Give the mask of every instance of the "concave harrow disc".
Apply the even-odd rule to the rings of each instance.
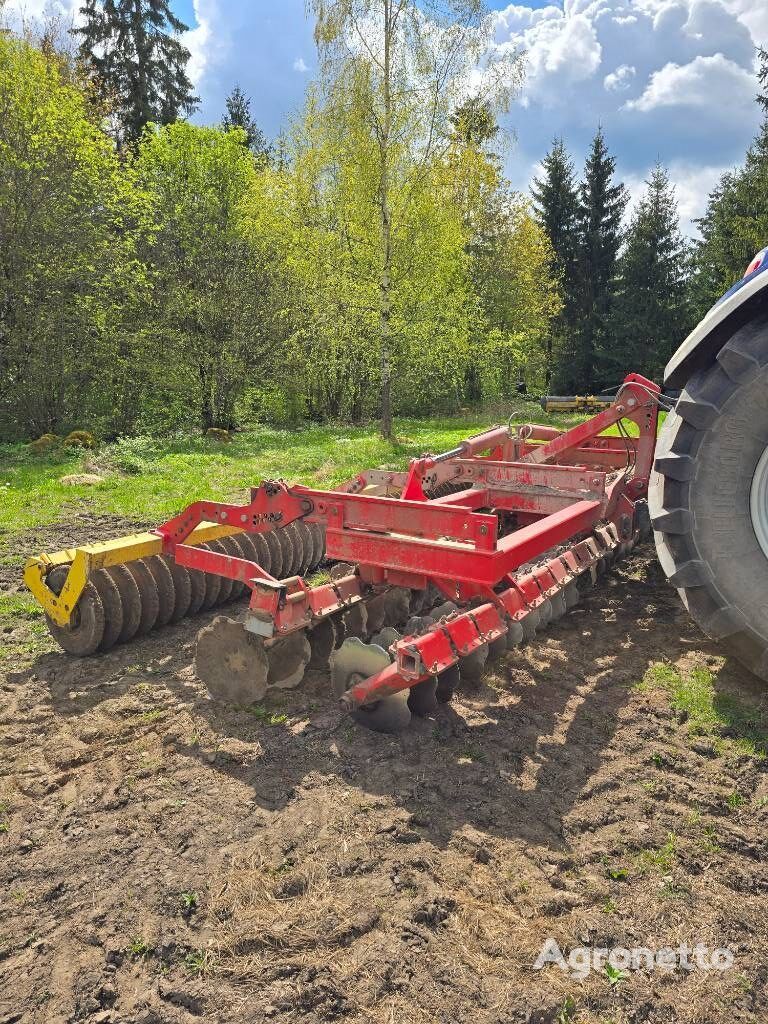
[[[343,645],[331,656],[331,676],[334,693],[339,697],[357,683],[379,672],[390,664],[390,657],[384,649],[375,645],[365,644],[356,636],[344,641]],[[411,712],[408,706],[408,689],[351,711],[352,716],[357,722],[374,731],[388,733],[397,732],[407,727],[411,719]]]
[[[218,616],[198,633],[195,660],[195,670],[198,677],[206,686],[212,698],[238,704],[245,705],[260,701],[266,692],[269,669],[269,661],[261,640],[245,629],[243,625],[228,617]]]

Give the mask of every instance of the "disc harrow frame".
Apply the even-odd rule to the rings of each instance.
[[[180,614],[161,606],[157,623],[179,620],[191,603],[185,573],[209,581],[202,607],[249,595],[242,627],[276,656],[281,638],[317,627],[331,617],[340,629],[345,618],[364,634],[367,613],[349,618],[354,606],[371,601],[371,622],[380,630],[384,615],[381,603],[402,590],[414,597],[429,591],[455,608],[417,635],[404,636],[389,647],[390,663],[370,677],[357,679],[340,697],[350,709],[368,707],[445,673],[488,645],[532,632],[530,625],[566,611],[578,578],[595,573],[614,554],[634,545],[643,525],[638,508],[645,503],[657,432],[659,387],[634,373],[626,378],[613,403],[592,418],[566,431],[534,424],[496,427],[469,439],[447,453],[413,459],[407,473],[367,470],[338,490],[326,491],[269,480],[252,489],[247,504],[198,501],[150,533],[29,559],[24,578],[61,636],[75,627],[79,600],[99,603],[98,589],[89,584],[99,570],[139,560],[163,559],[163,574],[142,570],[145,578],[186,584]],[[324,558],[351,566],[336,579],[311,585],[303,575]],[[58,570],[59,592],[47,586],[54,568]],[[629,437],[622,420],[637,424],[637,436]],[[604,430],[618,423],[619,437],[604,436]],[[65,566],[69,568],[62,587],[59,582]]]

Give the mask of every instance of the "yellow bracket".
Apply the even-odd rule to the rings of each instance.
[[[92,573],[101,568],[105,568],[162,553],[162,540],[157,534],[147,532],[76,548],[32,557],[27,561],[24,572],[24,582],[49,617],[60,626],[68,625],[72,612],[81,596]],[[185,543],[195,545],[241,532],[238,528],[211,524],[202,524],[194,530]],[[46,577],[53,568],[63,565],[71,565],[64,585],[58,597],[46,584]]]

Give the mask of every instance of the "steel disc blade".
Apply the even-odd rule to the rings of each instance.
[[[220,615],[198,633],[195,661],[195,671],[214,699],[245,705],[261,700],[266,692],[269,663],[262,642],[246,630],[242,624]]]
[[[188,615],[194,615],[201,611],[204,605],[207,591],[207,578],[206,574],[199,570],[193,569],[188,569],[191,590],[190,601],[190,605],[188,611]]]
[[[123,613],[123,624],[119,639],[121,643],[126,642],[133,638],[136,634],[140,624],[142,611],[141,598],[135,579],[125,564],[110,567],[106,571],[113,579],[119,591]]]
[[[252,534],[251,539],[254,544],[256,552],[256,562],[268,574],[273,575],[272,571],[273,559],[270,546],[264,534]]]
[[[382,699],[371,705],[367,705],[354,709],[351,714],[352,718],[359,724],[370,730],[387,734],[395,734],[404,730],[411,724],[411,711],[408,705],[408,691],[406,690]]]
[[[220,539],[220,544],[228,555],[232,557],[239,558],[245,557],[243,549],[239,542],[239,538],[235,535],[226,537]],[[230,578],[231,587],[229,597],[230,600],[235,600],[241,597],[245,589],[245,584],[239,580]]]
[[[266,649],[269,665],[268,688],[290,689],[300,684],[303,678],[312,654],[310,644],[303,630],[299,630],[285,638],[278,641]]]
[[[393,627],[385,627],[377,633],[370,637],[369,643],[381,647],[391,654],[390,648],[396,643],[403,638],[403,635]]]
[[[554,622],[563,617],[567,610],[566,600],[564,592],[561,590],[551,598],[552,608],[552,618]]]
[[[219,582],[219,588],[214,604],[220,605],[229,601],[232,593],[234,581],[230,578],[220,574],[216,574]],[[226,547],[223,542],[223,538],[208,542],[207,546],[211,551],[225,555],[229,554]]]
[[[293,544],[290,535],[285,528],[275,530],[275,536],[280,546],[282,557],[280,579],[289,578],[292,574],[292,569],[294,558],[294,553]]]
[[[509,650],[518,646],[523,642],[524,636],[524,630],[522,625],[519,621],[508,619],[507,622],[508,629],[505,637],[506,647]]]
[[[460,674],[462,679],[472,682],[476,682],[481,679],[489,653],[489,648],[487,644],[483,644],[466,656],[460,658],[459,665]]]
[[[176,599],[174,583],[172,576],[165,562],[158,556],[150,556],[144,561],[152,576],[158,591],[159,605],[156,626],[164,626],[170,621],[175,609]]]
[[[534,639],[540,622],[538,609],[533,609],[520,620],[520,624],[523,630],[524,640],[527,642]]]
[[[576,582],[571,582],[565,588],[564,592],[567,610],[569,610],[577,605],[580,600],[580,594]]]
[[[366,636],[367,628],[367,610],[364,602],[360,601],[343,612],[342,616],[344,624],[346,637],[358,637],[362,638]]]
[[[313,549],[312,562],[310,566],[310,570],[314,570],[324,561],[326,553],[325,532],[323,525],[319,523],[312,523],[309,528],[313,538]]]
[[[140,559],[125,564],[131,574],[137,586],[140,597],[141,611],[138,628],[135,635],[139,636],[146,635],[154,626],[157,620],[159,609],[159,598],[158,591],[153,578],[144,561]]]
[[[297,571],[300,575],[305,576],[309,570],[313,558],[314,550],[314,542],[309,525],[300,519],[293,524],[295,530],[300,539],[302,551],[302,560]]]
[[[219,595],[221,588],[221,577],[215,573],[204,572],[203,576],[205,584],[205,592],[201,607],[201,610],[206,611],[214,607],[218,602]],[[213,550],[210,543],[200,545],[203,549]]]
[[[327,617],[316,624],[309,632],[308,637],[311,649],[311,655],[309,667],[316,670],[327,670],[329,666],[329,661],[336,644],[336,629],[332,617]]]
[[[95,571],[90,580],[98,593],[104,612],[104,631],[99,647],[100,651],[105,652],[111,649],[119,639],[123,624],[123,611],[119,592],[114,581],[104,569]]]
[[[498,660],[505,653],[507,649],[506,634],[488,643],[488,648],[489,652],[488,656],[490,660]]]
[[[439,703],[447,703],[451,701],[455,690],[458,686],[461,680],[460,670],[458,664],[454,664],[440,674],[437,679],[436,698]]]
[[[397,626],[406,622],[410,615],[410,591],[399,587],[387,592],[385,596],[385,604],[386,612],[385,621],[387,626]]]
[[[552,619],[553,613],[553,609],[551,600],[547,599],[538,606],[538,610],[540,619],[540,627],[545,629]]]
[[[369,634],[377,633],[383,628],[386,614],[385,594],[381,594],[368,599],[365,603],[367,616],[366,627]]]
[[[283,579],[283,559],[282,548],[276,536],[275,531],[271,530],[260,535],[266,543],[269,553],[269,558],[271,567],[269,571],[272,576],[277,579]]]
[[[169,622],[178,623],[189,611],[192,598],[192,584],[188,570],[174,561],[170,556],[159,556],[169,570],[173,581],[175,598],[173,610]]]
[[[65,652],[78,656],[88,656],[94,654],[98,649],[103,639],[105,620],[104,610],[98,592],[90,581],[85,587],[71,616],[70,625],[60,626],[46,615],[47,625],[52,636]],[[48,575],[46,581],[50,589],[59,595],[64,585],[69,569],[69,565],[55,567]]]
[[[437,711],[439,704],[436,696],[437,686],[437,678],[432,678],[421,682],[410,688],[407,704],[412,713],[420,717],[427,717]]]
[[[356,637],[346,638],[342,644],[331,656],[331,681],[334,694],[339,698],[353,685],[376,674],[390,664],[390,657],[384,649],[375,645],[365,643]]]
[[[290,575],[301,575],[305,556],[304,547],[304,542],[302,534],[298,527],[297,522],[291,522],[285,529],[285,533],[289,537],[293,551],[293,559],[290,568]]]

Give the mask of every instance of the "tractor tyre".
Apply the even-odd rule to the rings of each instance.
[[[768,680],[768,314],[737,331],[721,350],[713,364],[693,374],[673,411],[667,418],[659,438],[649,492],[649,509],[660,563],[691,614],[703,631],[763,680]]]

